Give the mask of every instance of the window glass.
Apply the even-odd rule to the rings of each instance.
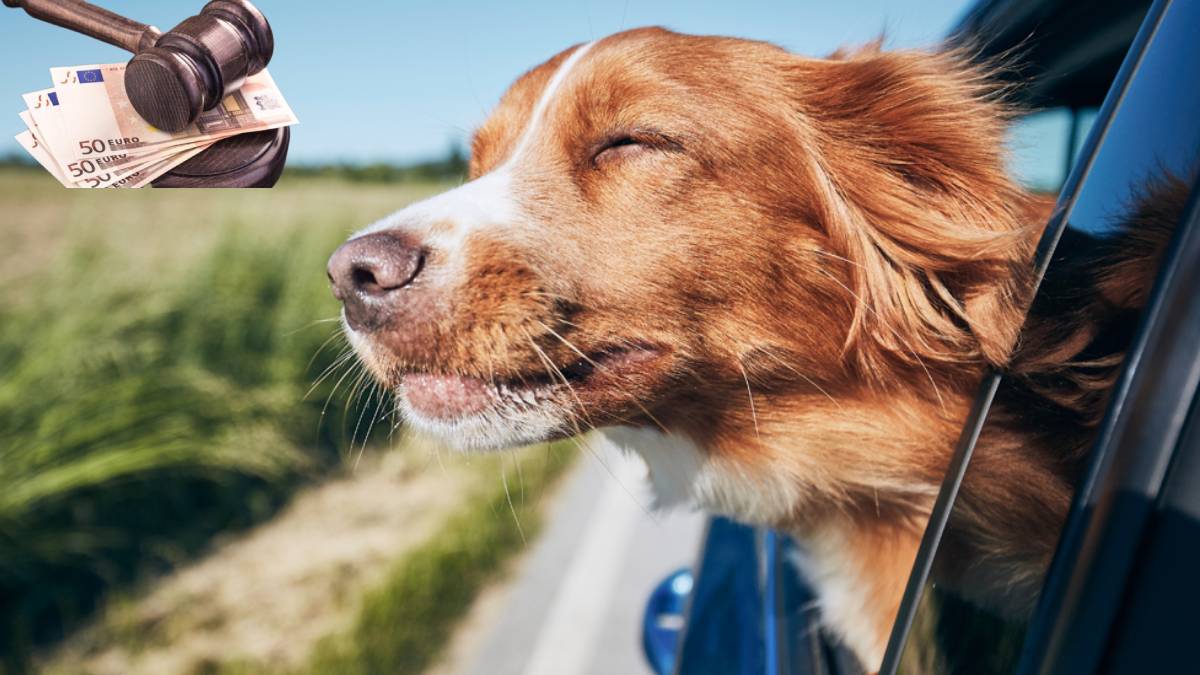
[[[1010,169],[1022,184],[1031,190],[1052,194],[1057,193],[1065,181],[1072,162],[1077,156],[1096,117],[1098,108],[1073,109],[1064,107],[1058,107],[1031,113],[1022,117],[1013,124],[1009,135]]]
[[[1075,144],[1072,150],[1073,157],[1077,160],[1090,131],[1096,121],[1099,111],[1098,106],[1075,110],[1075,113],[1078,127],[1078,131],[1075,137]]]
[[[1066,108],[1057,108],[1029,114],[1015,122],[1010,132],[1010,168],[1018,179],[1028,188],[1043,192],[1056,193],[1064,181],[1072,119],[1071,111]]]
[[[900,660],[900,673],[1011,673],[1024,641],[1025,624],[1034,607],[1072,497],[1074,483],[1087,463],[1089,453],[1157,271],[1157,261],[1190,196],[1200,158],[1200,78],[1200,42],[1194,38],[1200,21],[1200,3],[1171,3],[1099,146],[1066,219],[1066,228],[1032,306],[1015,354],[1002,380],[953,505]],[[1051,115],[1030,121],[1018,134],[1049,138],[1062,131],[1063,119]],[[1045,169],[1030,179],[1059,180],[1050,168],[1056,156],[1048,152],[1031,160]],[[1097,118],[1093,113],[1080,121],[1088,125]],[[1066,167],[1065,150],[1056,155]]]

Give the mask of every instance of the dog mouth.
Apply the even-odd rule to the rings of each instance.
[[[410,372],[399,374],[397,389],[411,413],[433,421],[452,422],[493,412],[516,414],[550,405],[575,405],[599,404],[623,392],[622,383],[628,383],[647,371],[664,355],[663,350],[647,344],[624,344],[589,352],[566,365],[550,367],[549,361],[545,370],[511,376],[486,378],[462,374],[427,372]]]

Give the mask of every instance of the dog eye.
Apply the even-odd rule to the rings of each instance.
[[[593,155],[593,162],[597,167],[632,157],[651,149],[649,144],[629,135],[623,135],[614,137],[603,142]]]

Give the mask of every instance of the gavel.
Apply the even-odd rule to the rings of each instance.
[[[32,17],[84,34],[134,53],[125,71],[126,92],[135,110],[150,124],[167,131],[179,131],[196,121],[202,112],[214,108],[229,94],[239,89],[247,78],[266,67],[273,54],[274,40],[270,26],[263,14],[248,0],[212,0],[205,5],[198,15],[188,18],[166,33],[152,26],[136,22],[81,0],[2,0],[6,6],[24,9]]]
[[[155,27],[139,23],[81,0],[2,0],[6,6],[24,9],[32,17],[78,32],[134,53],[125,73],[126,92],[135,110],[154,127],[176,132],[195,122],[201,113],[217,106],[225,96],[239,89],[247,77],[265,68],[272,56],[275,45],[271,28],[262,13],[247,0],[212,0],[195,16],[187,19],[165,34]],[[287,127],[233,136],[222,140],[152,182],[155,187],[272,187],[282,174],[290,141],[290,131]]]

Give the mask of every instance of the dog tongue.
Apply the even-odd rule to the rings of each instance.
[[[482,380],[476,378],[451,375],[417,374],[404,375],[401,383],[405,396],[410,406],[419,414],[434,419],[451,420],[482,412],[494,402],[494,390]]]

